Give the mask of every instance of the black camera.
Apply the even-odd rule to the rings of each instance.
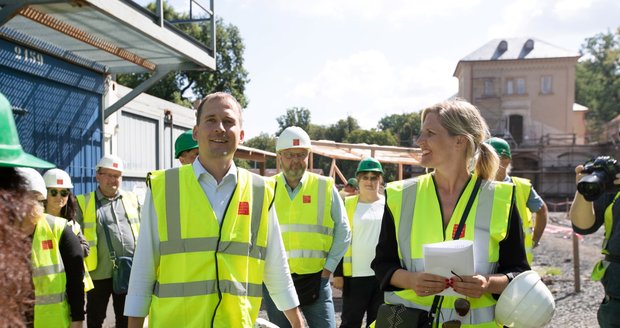
[[[620,185],[615,185],[614,182],[616,174],[620,171],[620,166],[615,159],[609,156],[600,156],[585,163],[582,173],[587,175],[580,179],[577,185],[577,189],[580,194],[582,194],[587,201],[592,201],[598,199],[600,195],[606,192],[616,192],[620,191]]]

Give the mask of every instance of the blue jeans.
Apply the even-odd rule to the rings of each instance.
[[[331,287],[329,282],[329,278],[321,278],[321,287],[319,297],[314,303],[300,307],[300,309],[304,316],[307,324],[311,328],[336,328],[336,320]],[[291,328],[290,324],[284,314],[284,313],[278,310],[264,285],[263,286],[263,296],[270,323],[271,322],[282,328]]]

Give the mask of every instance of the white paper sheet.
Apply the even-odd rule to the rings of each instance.
[[[453,272],[459,275],[474,275],[474,262],[473,241],[469,240],[452,240],[443,242],[423,245],[423,251],[425,272],[431,273],[443,276],[447,278],[454,276]],[[452,296],[460,296],[461,294],[457,293],[451,287],[446,289],[437,295]]]

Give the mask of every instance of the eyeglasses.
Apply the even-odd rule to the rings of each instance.
[[[69,195],[69,191],[65,189],[60,190],[54,189],[50,189],[49,192],[52,197],[56,197],[58,194],[59,192],[62,197],[66,197]]]
[[[280,154],[285,158],[290,160],[291,159],[304,159],[310,154],[307,152],[300,153],[286,152],[281,152]]]
[[[467,299],[463,298],[457,298],[454,304],[454,308],[458,315],[462,317],[466,316],[469,312],[471,305]],[[461,321],[456,319],[444,322],[443,321],[442,328],[461,328]],[[461,277],[453,271],[450,272],[455,275],[462,282],[464,278]]]
[[[121,178],[121,175],[118,175],[107,173],[98,172],[97,174],[110,179],[114,179],[117,180]]]

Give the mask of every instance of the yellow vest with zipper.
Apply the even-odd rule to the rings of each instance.
[[[352,196],[346,197],[344,203],[351,231],[351,235],[353,235],[353,230],[354,228],[353,223],[355,211],[359,200],[359,195]],[[351,238],[351,241],[343,258],[343,275],[347,277],[352,277],[352,244],[353,238]]]
[[[89,256],[85,258],[86,265],[89,271],[94,271],[97,267],[98,249],[97,251],[98,241],[96,228],[97,224],[96,211],[96,195],[94,191],[86,195],[79,195],[76,197],[83,214],[83,226],[82,228],[85,239],[89,242],[90,248],[90,252]],[[137,243],[140,226],[139,217],[139,205],[136,195],[130,192],[120,191],[121,195],[121,202],[123,206],[134,236],[134,243]]]
[[[334,222],[331,217],[332,193],[334,183],[333,179],[305,171],[305,179],[295,197],[291,200],[287,191],[285,179],[282,173],[275,176],[276,186],[275,206],[291,273],[302,274],[316,273],[323,270],[330,249],[332,245]]]
[[[263,178],[242,169],[237,170],[237,185],[226,210],[221,227],[211,205],[199,183],[191,165],[185,165],[179,168],[153,172],[151,176],[151,187],[154,207],[157,215],[157,224],[160,242],[160,259],[156,274],[156,281],[149,316],[149,327],[253,327],[260,308],[268,233],[268,211],[273,198],[273,191]]]
[[[84,263],[84,277],[83,281],[84,285],[84,291],[87,292],[93,289],[94,285],[85,262]],[[74,234],[77,236],[81,233],[81,229],[78,223],[72,220],[67,222],[67,225],[69,225]]]
[[[424,272],[423,255],[423,245],[453,239],[452,235],[459,223],[474,186],[477,176],[473,175],[460,198],[446,228],[442,229],[442,214],[435,185],[430,173],[417,178],[389,183],[386,189],[386,204],[393,215],[397,237],[398,251],[402,266],[411,272]],[[499,242],[506,238],[513,194],[513,184],[500,182],[482,181],[479,192],[474,201],[465,223],[463,231],[464,235],[461,239],[474,241],[475,273],[480,274],[496,273],[499,257]],[[439,317],[441,322],[457,319],[462,322],[462,327],[499,327],[494,318],[496,300],[488,293],[476,299],[469,298],[471,309],[465,317],[459,317],[454,310],[454,303],[458,297],[445,296]],[[385,302],[392,304],[402,304],[408,307],[430,311],[434,296],[419,296],[411,289],[385,293]]]
[[[69,327],[71,323],[70,312],[66,292],[66,276],[64,267],[59,248],[60,239],[67,222],[65,219],[56,217],[49,215],[44,215],[38,218],[33,237],[31,258],[33,271],[32,277],[35,293],[34,320],[34,327]]]
[[[510,177],[515,186],[515,200],[518,211],[522,220],[522,226],[524,234],[524,242],[528,263],[531,264],[533,260],[533,225],[532,214],[527,206],[527,202],[531,191],[531,184],[529,180],[522,178],[514,177]]]

